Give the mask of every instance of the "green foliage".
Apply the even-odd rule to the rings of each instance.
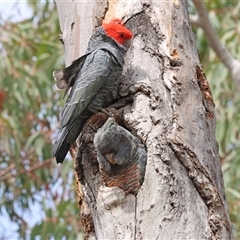
[[[77,211],[76,206],[75,208],[76,203],[69,200],[67,201],[63,201],[57,205],[56,209],[49,209],[49,208],[45,210],[46,217],[43,222],[34,226],[31,233],[31,239],[33,239],[37,237],[37,236],[42,238],[40,239],[65,239],[77,239],[75,238],[81,239],[81,234],[77,235],[75,234],[79,231],[78,227],[78,225],[73,217],[74,216],[76,215]]]
[[[0,215],[7,212],[10,219],[19,226],[17,231],[19,238],[25,239],[29,231],[33,239],[38,235],[43,239],[52,238],[59,239],[63,236],[73,239],[79,230],[77,219],[78,213],[73,183],[72,162],[66,162],[63,173],[57,169],[52,157],[52,143],[58,120],[60,95],[55,89],[52,74],[53,70],[63,66],[63,49],[58,39],[59,29],[57,12],[53,3],[37,1],[28,1],[34,12],[31,18],[17,23],[3,22],[0,26],[0,52],[0,60],[1,64],[0,73],[0,90],[7,94],[0,115],[0,190],[1,195],[0,204]],[[41,210],[45,210],[45,216],[34,226],[27,214],[33,215]],[[8,239],[3,232],[0,232],[0,239]],[[33,204],[37,204],[37,210],[33,208]]]
[[[240,183],[240,130],[240,99],[239,90],[231,78],[226,68],[219,60],[208,44],[201,28],[195,28],[197,46],[202,64],[208,80],[210,84],[215,104],[217,120],[216,133],[219,145],[220,155],[224,177],[226,195],[229,207],[231,220],[234,226],[234,233],[236,238],[240,239]],[[240,8],[240,3],[236,1],[209,1],[205,3],[209,12],[209,17],[222,43],[227,47],[230,52],[236,59],[240,60],[239,35],[240,30],[239,26],[240,18],[239,12]]]

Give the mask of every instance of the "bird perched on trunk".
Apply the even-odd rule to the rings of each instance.
[[[117,87],[122,73],[124,60],[123,55],[127,50],[129,46],[129,42],[132,37],[132,32],[125,27],[119,19],[115,19],[110,22],[104,24],[96,29],[89,41],[86,54],[76,60],[68,67],[62,70],[57,70],[52,73],[56,81],[56,85],[58,89],[66,89],[64,96],[71,87],[71,90],[63,110],[60,117],[60,126],[56,140],[54,144],[53,154],[58,164],[63,162],[70,147],[75,141],[79,135],[83,127],[85,122],[91,115],[93,113],[110,104],[117,95]]]

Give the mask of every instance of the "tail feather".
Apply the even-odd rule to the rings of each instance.
[[[78,137],[87,119],[88,118],[79,118],[74,122],[72,123],[71,127],[67,126],[63,127],[65,128],[60,128],[57,137],[57,139],[54,144],[53,153],[53,157],[55,157],[57,162],[58,163],[62,163],[64,160],[70,148],[70,147],[75,141]]]
[[[70,148],[70,143],[66,142],[66,138],[65,141],[62,143],[61,148],[58,149],[60,150],[56,151],[55,155],[54,153],[54,157],[56,158],[57,163],[63,163],[64,160]]]
[[[67,141],[67,136],[69,131],[66,130],[66,128],[62,128],[64,129],[60,129],[58,133],[57,139],[54,144],[53,153],[53,158],[54,156],[57,162],[58,163],[62,163],[64,160],[67,154],[69,149],[70,149],[70,142]]]

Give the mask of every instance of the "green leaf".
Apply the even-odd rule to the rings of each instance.
[[[26,144],[24,148],[26,151],[30,149],[30,148],[38,138],[42,136],[42,133],[40,132],[36,132],[30,136],[27,140]]]
[[[231,188],[229,188],[225,189],[235,197],[239,199],[240,201],[240,192],[236,190]]]

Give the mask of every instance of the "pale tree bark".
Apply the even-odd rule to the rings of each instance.
[[[189,20],[186,1],[167,1],[129,0],[99,1],[95,0],[88,3],[56,1],[59,14],[62,37],[64,44],[66,65],[85,52],[87,43],[94,27],[98,24],[100,19],[108,20],[114,17],[121,18],[125,21],[127,27],[132,30],[134,37],[130,48],[126,55],[123,77],[119,87],[119,102],[108,108],[121,125],[127,129],[140,140],[147,150],[147,161],[144,181],[137,194],[127,193],[121,188],[103,186],[99,170],[96,151],[93,145],[93,139],[97,129],[103,125],[108,117],[102,113],[96,113],[85,125],[82,135],[77,141],[77,146],[71,151],[75,161],[81,219],[84,226],[86,239],[228,239],[232,239],[232,228],[229,218],[224,192],[224,188],[218,151],[218,145],[215,138],[215,121],[214,104],[209,86],[200,64]]]

